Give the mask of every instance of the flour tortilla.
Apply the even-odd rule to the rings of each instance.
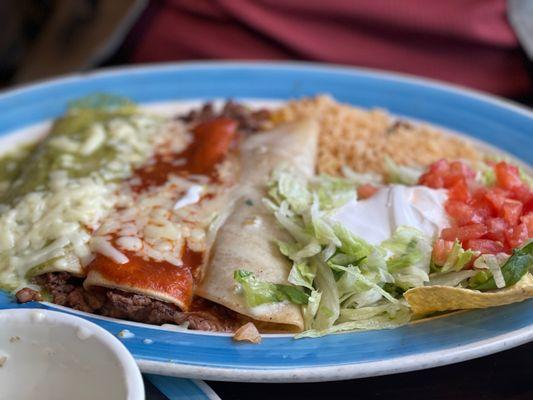
[[[527,273],[524,277],[514,285],[507,288],[484,292],[470,289],[445,286],[429,286],[414,288],[407,291],[404,295],[412,310],[416,315],[421,316],[437,312],[465,309],[485,308],[513,303],[523,301],[529,298],[533,298],[533,275]]]
[[[273,283],[288,284],[287,278],[291,267],[290,263],[279,251],[276,240],[289,240],[288,234],[279,226],[273,216],[264,205],[262,200],[266,195],[267,184],[273,170],[280,165],[295,168],[307,176],[313,176],[317,149],[318,125],[314,120],[303,120],[299,122],[281,126],[271,131],[250,136],[243,144],[241,150],[241,160],[242,172],[239,186],[235,195],[237,199],[233,211],[219,230],[212,251],[204,279],[196,290],[196,294],[258,321],[263,321],[262,329],[270,327],[275,330],[303,331],[303,320],[300,306],[286,302],[267,304],[252,308],[248,307],[243,296],[235,291],[234,270],[241,269],[250,271],[260,280]]]

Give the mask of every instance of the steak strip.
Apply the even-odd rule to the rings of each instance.
[[[42,275],[36,278],[36,282],[48,293],[53,303],[85,312],[116,318],[157,325],[168,324],[187,325],[189,329],[222,332],[233,332],[244,323],[242,318],[237,314],[221,306],[200,298],[194,299],[191,311],[185,312],[181,311],[177,306],[139,294],[129,293],[115,289],[100,288],[89,291],[82,286],[82,279],[73,276],[65,272],[56,272]],[[24,288],[17,292],[17,300],[21,303],[38,300],[35,294],[40,296],[38,292],[28,288]]]

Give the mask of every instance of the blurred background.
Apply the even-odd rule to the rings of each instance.
[[[438,79],[504,96],[531,105],[533,101],[533,0],[213,0],[0,0],[0,86],[5,87],[57,75],[107,66],[168,61],[201,60],[296,60],[326,62],[395,71]]]

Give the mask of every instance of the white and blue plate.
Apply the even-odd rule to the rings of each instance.
[[[280,63],[185,63],[116,69],[68,77],[11,90],[0,95],[0,146],[5,146],[13,132],[20,131],[63,114],[68,101],[95,92],[106,92],[126,96],[140,103],[156,103],[220,98],[278,100],[328,93],[340,101],[367,108],[383,108],[398,116],[425,121],[475,138],[506,151],[529,165],[533,164],[533,113],[527,109],[487,95],[427,80],[367,70],[310,64]],[[320,338],[295,340],[289,335],[266,335],[260,345],[233,342],[230,335],[180,331],[121,321],[65,310],[87,318],[115,334],[126,329],[131,333],[121,339],[136,358],[143,372],[202,379],[240,381],[283,382],[336,380],[381,375],[421,369],[458,362],[504,350],[533,340],[533,300],[487,309],[461,312],[408,325],[397,329],[337,334]],[[57,308],[53,305],[34,303],[18,306],[8,294],[0,293],[0,308],[31,307]]]

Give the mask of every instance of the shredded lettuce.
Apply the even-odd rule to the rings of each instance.
[[[256,278],[253,273],[243,270],[236,270],[234,273],[234,280],[239,283],[245,297],[248,307],[254,307],[268,303],[274,303],[284,301],[289,301],[296,304],[307,304],[309,296],[296,286],[270,283],[261,281]]]
[[[312,285],[316,275],[316,265],[308,262],[294,262],[288,277],[288,282],[296,286],[300,286],[308,289],[312,291],[314,290],[313,285]]]
[[[340,242],[339,250],[341,254],[347,256],[354,261],[368,256],[371,252],[373,248],[372,246],[362,239],[354,235],[348,230],[340,224],[334,224],[334,231],[336,235]]]
[[[459,286],[467,280],[477,274],[477,272],[471,269],[472,270],[450,271],[452,272],[436,273],[430,274],[428,286],[429,285],[452,286],[453,287]]]
[[[453,245],[447,259],[439,272],[460,271],[476,256],[480,253],[475,251],[469,250],[464,250],[460,242],[456,240]]]
[[[395,183],[404,184],[409,186],[416,185],[419,179],[423,172],[423,168],[412,167],[408,166],[399,165],[393,161],[390,157],[386,156],[385,159],[385,165],[389,184],[390,183]]]
[[[490,254],[483,254],[476,259],[474,263],[474,268],[478,270],[484,270],[469,283],[474,284],[476,281],[480,283],[487,281],[492,278],[496,288],[503,288],[507,285],[501,268],[506,264],[510,257],[507,253],[501,253],[496,255]]]
[[[313,203],[318,203],[320,210],[329,210],[337,208],[343,205],[350,200],[356,198],[356,192],[354,184],[348,179],[326,176],[318,176],[307,182],[303,176],[287,168],[280,168],[275,170],[270,181],[268,193],[270,198],[270,204],[274,203],[280,205],[286,201],[292,212],[303,215]]]
[[[383,179],[382,179],[381,175],[374,173],[359,173],[354,171],[350,168],[345,165],[341,167],[341,171],[343,175],[348,181],[357,186],[363,185],[364,184],[368,184],[379,185],[383,183]]]
[[[492,255],[482,255],[486,259],[486,263],[488,267],[491,272],[495,282],[496,288],[505,288],[506,284],[504,277],[502,273],[501,268],[496,256]]]
[[[327,264],[318,258],[316,256],[313,260],[317,268],[317,273],[314,283],[318,291],[322,293],[321,298],[315,317],[311,322],[310,326],[314,329],[322,330],[331,328],[339,316],[340,311],[339,296],[335,278],[332,271]]]
[[[308,330],[296,336],[296,338],[314,338],[326,335],[345,331],[383,329],[390,329],[399,327],[408,323],[411,318],[411,313],[409,309],[406,305],[388,305],[382,308],[381,306],[367,307],[351,310],[343,310],[337,324],[328,329],[321,330],[315,329]]]
[[[287,171],[281,169],[274,172],[274,183],[269,192],[272,197],[277,200],[282,199],[287,202],[293,211],[297,213],[302,213],[308,208],[311,201],[311,194],[307,188],[307,184],[301,175],[288,173]]]
[[[468,280],[468,288],[470,288],[474,289],[479,286],[484,284],[489,281],[492,277],[491,271],[487,270],[476,270],[476,274]]]
[[[495,255],[484,255],[474,262],[474,267],[478,268],[479,272],[469,280],[468,285],[470,288],[482,291],[511,286],[515,284],[526,274],[533,268],[533,240],[530,240],[521,247],[513,250],[512,256],[503,253]],[[482,269],[487,267],[488,270]]]
[[[493,186],[496,182],[496,178],[495,173],[493,167],[482,161],[475,164],[474,167],[476,171],[476,181],[480,183],[484,186]]]
[[[396,285],[405,290],[415,287],[423,286],[424,282],[428,281],[429,267],[431,256],[431,244],[421,231],[408,227],[400,226],[396,231],[391,238],[382,243],[381,247],[388,251],[391,255],[387,261],[387,268],[394,278]]]
[[[336,235],[333,226],[329,222],[324,216],[319,207],[319,204],[315,196],[315,200],[312,204],[310,210],[311,223],[314,234],[315,239],[322,245],[327,245],[332,244],[338,247],[341,246],[341,241]]]
[[[321,301],[322,294],[318,291],[312,290],[309,296],[307,305],[303,307],[303,314],[304,326],[308,327],[312,325],[319,308]]]
[[[292,242],[278,242],[278,246],[281,253],[289,258],[294,261],[299,261],[299,260],[311,257],[319,253],[322,249],[321,245],[319,244],[317,240],[311,240],[310,242],[302,246],[297,243]]]
[[[310,183],[310,189],[313,191],[317,198],[321,209],[326,210],[339,207],[356,197],[356,191],[353,183],[346,179],[326,176],[320,176],[313,179]]]
[[[387,263],[384,252],[380,252],[381,248],[374,248],[366,258],[363,266],[363,270],[376,273],[380,282],[387,283],[394,283],[395,279],[393,275],[388,271]]]
[[[348,301],[342,304],[345,305],[349,305],[354,301],[361,305],[362,302],[367,303],[367,297],[372,296],[378,300],[382,297],[393,303],[398,301],[379,285],[379,281],[376,282],[376,275],[371,273],[363,274],[361,270],[357,267],[350,266],[348,267],[336,266],[337,269],[345,272],[339,280],[338,282],[349,290],[344,290],[345,294],[344,298],[349,296]],[[343,301],[343,297],[341,296],[340,300]],[[345,282],[341,281],[345,278]]]
[[[394,317],[398,311],[399,311],[406,306],[400,303],[396,304],[384,303],[378,303],[373,306],[362,307],[357,309],[342,309],[339,319],[341,322],[356,321],[366,320],[367,319],[381,314],[386,313],[390,316]]]

